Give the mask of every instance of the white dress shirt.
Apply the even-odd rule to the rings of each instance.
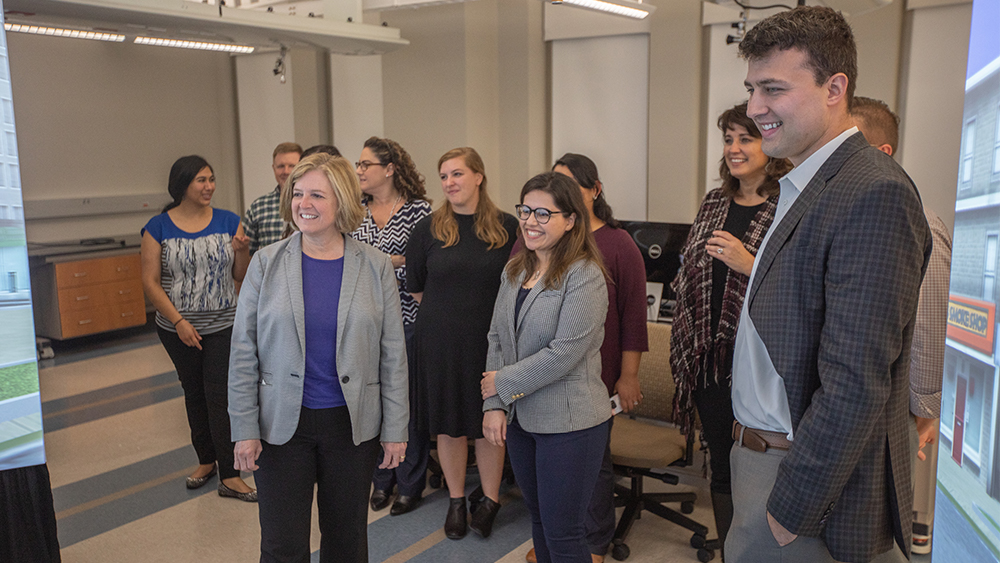
[[[732,379],[732,396],[735,419],[746,427],[783,433],[792,441],[793,435],[790,412],[782,376],[778,374],[748,312],[748,298],[760,262],[756,259],[748,282],[735,342]],[[771,235],[799,195],[826,161],[846,139],[858,132],[857,127],[852,127],[824,145],[793,170],[779,180],[780,194],[774,219],[758,250],[757,257],[762,255]]]

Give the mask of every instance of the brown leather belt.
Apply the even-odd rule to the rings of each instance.
[[[733,438],[737,445],[759,452],[766,452],[768,448],[782,450],[789,450],[792,444],[783,433],[755,429],[744,426],[738,422],[734,421],[733,430]]]

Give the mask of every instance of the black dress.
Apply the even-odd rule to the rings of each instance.
[[[482,438],[482,402],[480,384],[487,357],[487,336],[501,276],[516,238],[518,222],[512,215],[503,212],[503,225],[509,236],[505,246],[492,249],[475,235],[473,215],[456,215],[459,229],[459,243],[447,248],[431,234],[431,215],[414,225],[406,251],[407,289],[410,293],[423,293],[414,331],[417,431],[431,435],[443,434],[454,437]]]

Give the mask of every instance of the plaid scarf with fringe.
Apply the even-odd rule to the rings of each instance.
[[[694,427],[695,409],[692,395],[700,377],[703,388],[710,382],[730,381],[736,332],[749,277],[732,270],[728,271],[717,333],[711,334],[711,303],[713,279],[713,260],[705,251],[705,245],[713,230],[721,230],[725,223],[732,200],[719,188],[707,193],[689,233],[683,252],[683,263],[671,286],[678,296],[671,336],[671,368],[676,387],[673,406],[673,419],[685,435],[689,435]],[[767,199],[752,221],[742,239],[743,246],[755,256],[774,217],[778,195]]]

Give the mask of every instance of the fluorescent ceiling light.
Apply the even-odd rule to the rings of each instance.
[[[234,53],[243,54],[252,53],[255,48],[251,46],[194,41],[167,39],[138,36],[134,42],[136,44],[184,48]]]
[[[644,19],[655,10],[654,6],[644,4],[640,2],[629,0],[551,0],[551,4],[569,4],[585,8],[638,19]]]
[[[87,31],[68,29],[29,25],[24,25],[8,23],[4,23],[4,28],[6,31],[60,37],[76,38],[107,41],[114,42],[123,42],[125,39],[125,35],[113,33]]]

